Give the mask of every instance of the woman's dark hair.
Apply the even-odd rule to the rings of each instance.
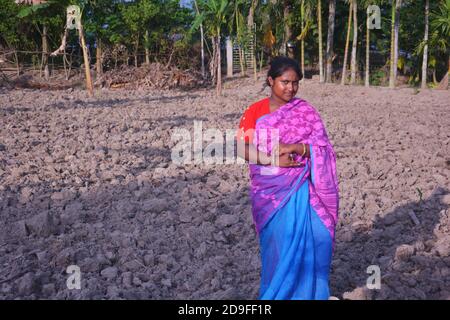
[[[296,60],[293,59],[288,57],[282,56],[278,56],[274,58],[273,59],[270,64],[270,68],[267,75],[266,83],[269,87],[270,85],[268,79],[270,77],[273,79],[282,75],[285,71],[290,70],[292,70],[296,72],[300,80],[304,77],[301,71],[300,67]]]

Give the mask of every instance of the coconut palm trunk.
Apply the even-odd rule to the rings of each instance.
[[[49,76],[48,55],[49,51],[48,44],[48,35],[47,37],[48,28],[44,23],[42,33],[41,39],[42,37],[42,57],[41,70],[44,70],[44,78],[49,81]]]
[[[398,44],[399,34],[400,16],[400,12],[401,0],[397,0],[396,4],[395,17],[394,39],[394,87],[396,84],[397,75],[398,69],[398,57],[399,51]]]
[[[134,57],[134,61],[136,69],[138,66],[138,57],[139,41],[139,34],[138,32],[135,44]]]
[[[351,66],[351,77],[350,84],[355,84],[356,80],[356,63],[357,65],[356,58],[357,48],[358,34],[357,13],[357,0],[353,0],[353,36],[352,45]]]
[[[201,69],[202,77],[204,80],[206,76],[205,71],[205,63],[204,44],[205,41],[204,36],[203,23],[200,24],[201,42]],[[198,1],[194,0],[194,2],[197,14],[199,15],[200,14],[197,2]],[[148,31],[147,32],[148,34]]]
[[[366,53],[365,72],[365,86],[368,87],[370,86],[370,35],[369,20],[369,16],[367,13],[366,26]]]
[[[290,55],[291,53],[287,49],[287,44],[290,39],[292,35],[292,32],[291,27],[289,23],[290,7],[289,1],[285,0],[284,3],[283,13],[284,17],[284,39],[281,50],[281,53],[285,55],[287,54]]]
[[[145,62],[148,66],[150,63],[150,56],[149,41],[150,43],[149,36],[149,31],[147,30],[146,29],[144,37],[145,39]],[[204,66],[203,64],[202,75],[204,75]],[[202,39],[203,41],[203,36]]]
[[[342,72],[341,85],[345,85],[346,77],[348,54],[349,45],[350,35],[352,20],[353,2],[350,2],[349,7],[348,21],[347,32],[345,48],[344,54],[343,67]]]
[[[220,43],[221,39],[220,34],[220,28],[217,28],[216,52],[217,56],[217,83],[216,90],[217,96],[220,96],[222,91],[222,80],[221,61],[221,56]]]
[[[301,69],[303,76],[302,82],[303,80],[304,82],[305,72],[305,56],[304,58],[305,52],[305,44],[304,37],[302,37],[301,42]],[[304,31],[305,25],[305,0],[302,0],[301,3],[301,33],[305,32]]]
[[[425,24],[424,45],[423,58],[422,67],[422,71],[421,88],[423,89],[427,88],[427,74],[428,54],[428,43],[429,23],[429,0],[425,0]]]
[[[399,12],[401,4],[401,0],[392,0],[392,14],[391,37],[391,48],[390,73],[389,88],[395,88],[396,84],[397,73],[398,57],[398,41],[399,19]]]
[[[318,30],[318,34],[319,54],[319,82],[322,83],[324,82],[323,65],[323,53],[322,32],[322,27],[321,6],[321,0],[318,0],[317,5],[317,10]]]
[[[335,22],[336,0],[329,0],[329,5],[328,28],[327,40],[326,59],[326,82],[330,83],[332,80],[332,72],[333,54],[334,56],[333,49],[333,43],[335,24]]]

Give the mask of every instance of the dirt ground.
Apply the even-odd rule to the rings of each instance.
[[[223,97],[216,98],[213,90],[206,89],[185,91],[98,90],[92,99],[84,91],[68,89],[63,91],[0,90],[0,299],[257,299],[260,267],[258,240],[252,222],[248,188],[249,182],[247,166],[242,164],[173,164],[170,149],[177,144],[171,138],[175,129],[183,128],[194,134],[194,121],[202,121],[202,128],[235,129],[245,108],[268,94],[268,89],[262,90],[263,78],[255,85],[251,79],[226,80]],[[298,95],[313,104],[321,115],[337,154],[337,166],[340,184],[340,217],[330,282],[332,294],[342,299],[450,299],[450,91],[370,88],[319,84],[310,80],[301,86]],[[71,265],[77,265],[81,272],[81,289],[67,289],[69,275],[65,270]],[[368,266],[379,266],[382,288],[369,290],[365,285],[372,273]]]

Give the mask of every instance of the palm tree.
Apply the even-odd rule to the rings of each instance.
[[[365,86],[368,87],[370,86],[370,34],[369,21],[370,15],[369,17],[369,12],[367,12],[366,25],[366,54],[365,73]]]
[[[333,51],[333,41],[335,25],[335,18],[336,0],[329,0],[329,5],[328,28],[327,40],[326,57],[326,82],[331,82],[332,78],[332,73]]]
[[[281,49],[281,53],[284,54],[290,55],[292,58],[292,53],[288,50],[287,49],[287,45],[289,41],[292,36],[292,31],[290,22],[291,8],[291,4],[290,0],[284,0],[283,3],[283,15],[284,33],[284,37]]]
[[[448,50],[450,46],[449,40],[450,38],[450,0],[442,0],[438,10],[431,14],[431,25],[433,33],[432,38],[430,42],[441,52],[446,52],[448,59],[448,70],[446,74],[442,80],[439,86],[441,88],[448,88],[448,80],[450,72],[450,51]]]
[[[425,22],[424,43],[423,59],[422,64],[422,71],[421,88],[424,89],[427,87],[427,74],[428,54],[428,48],[429,18],[429,0],[425,0]]]
[[[305,72],[305,39],[307,35],[310,28],[312,22],[311,19],[311,8],[311,4],[309,1],[301,0],[300,12],[301,20],[301,32],[299,36],[298,35],[296,39],[301,41],[300,56],[301,72],[302,70],[303,77],[302,81],[304,80]]]
[[[399,14],[402,0],[392,0],[392,14],[391,37],[391,49],[390,68],[390,72],[389,87],[393,89],[396,85],[397,72],[398,62],[398,43],[399,33],[398,35],[399,27]]]
[[[205,65],[204,46],[204,38],[203,23],[200,23],[201,41],[201,69],[202,77],[204,80],[205,76]],[[197,15],[198,17],[200,14],[200,12],[198,7],[197,0],[194,0],[195,7]]]
[[[353,0],[353,38],[352,45],[351,66],[351,77],[350,84],[355,84],[356,80],[356,61],[357,41],[358,34],[357,13],[357,0]]]
[[[38,23],[35,23],[35,27],[41,36],[42,50],[41,67],[40,71],[44,70],[44,78],[48,81],[50,74],[48,64],[49,51],[48,38],[48,18],[45,14],[47,9],[48,11],[49,6],[55,4],[50,2],[38,1],[18,1],[15,3],[20,3],[31,4],[31,6],[24,7],[19,11],[18,16],[20,18],[33,18],[38,15],[38,21],[41,22],[42,20],[42,31],[39,27]]]
[[[321,6],[321,0],[317,0],[317,11],[318,31],[318,35],[319,55],[319,82],[322,83],[324,82],[323,65],[323,54],[322,33],[322,27]]]
[[[229,15],[230,7],[228,0],[209,0],[204,3],[203,12],[195,18],[192,29],[197,29],[204,21],[208,34],[212,37],[213,46],[212,69],[214,72],[216,83],[216,95],[220,97],[222,90],[221,52],[220,48],[222,27],[226,24]]]
[[[342,72],[341,85],[345,85],[347,66],[348,56],[348,52],[350,35],[352,20],[353,2],[354,1],[350,0],[349,5],[348,23],[347,28],[347,32],[345,48],[344,54],[343,67]]]

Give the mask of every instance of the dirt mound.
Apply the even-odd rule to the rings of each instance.
[[[126,66],[124,65],[117,69],[112,70],[105,73],[98,79],[95,81],[95,85],[112,89],[119,88],[133,89],[138,88],[148,88],[161,89],[182,88],[184,89],[202,87],[206,84],[200,73],[194,70],[180,70],[175,67],[167,67],[159,63],[152,63],[149,65],[143,65],[137,68],[133,66]]]

